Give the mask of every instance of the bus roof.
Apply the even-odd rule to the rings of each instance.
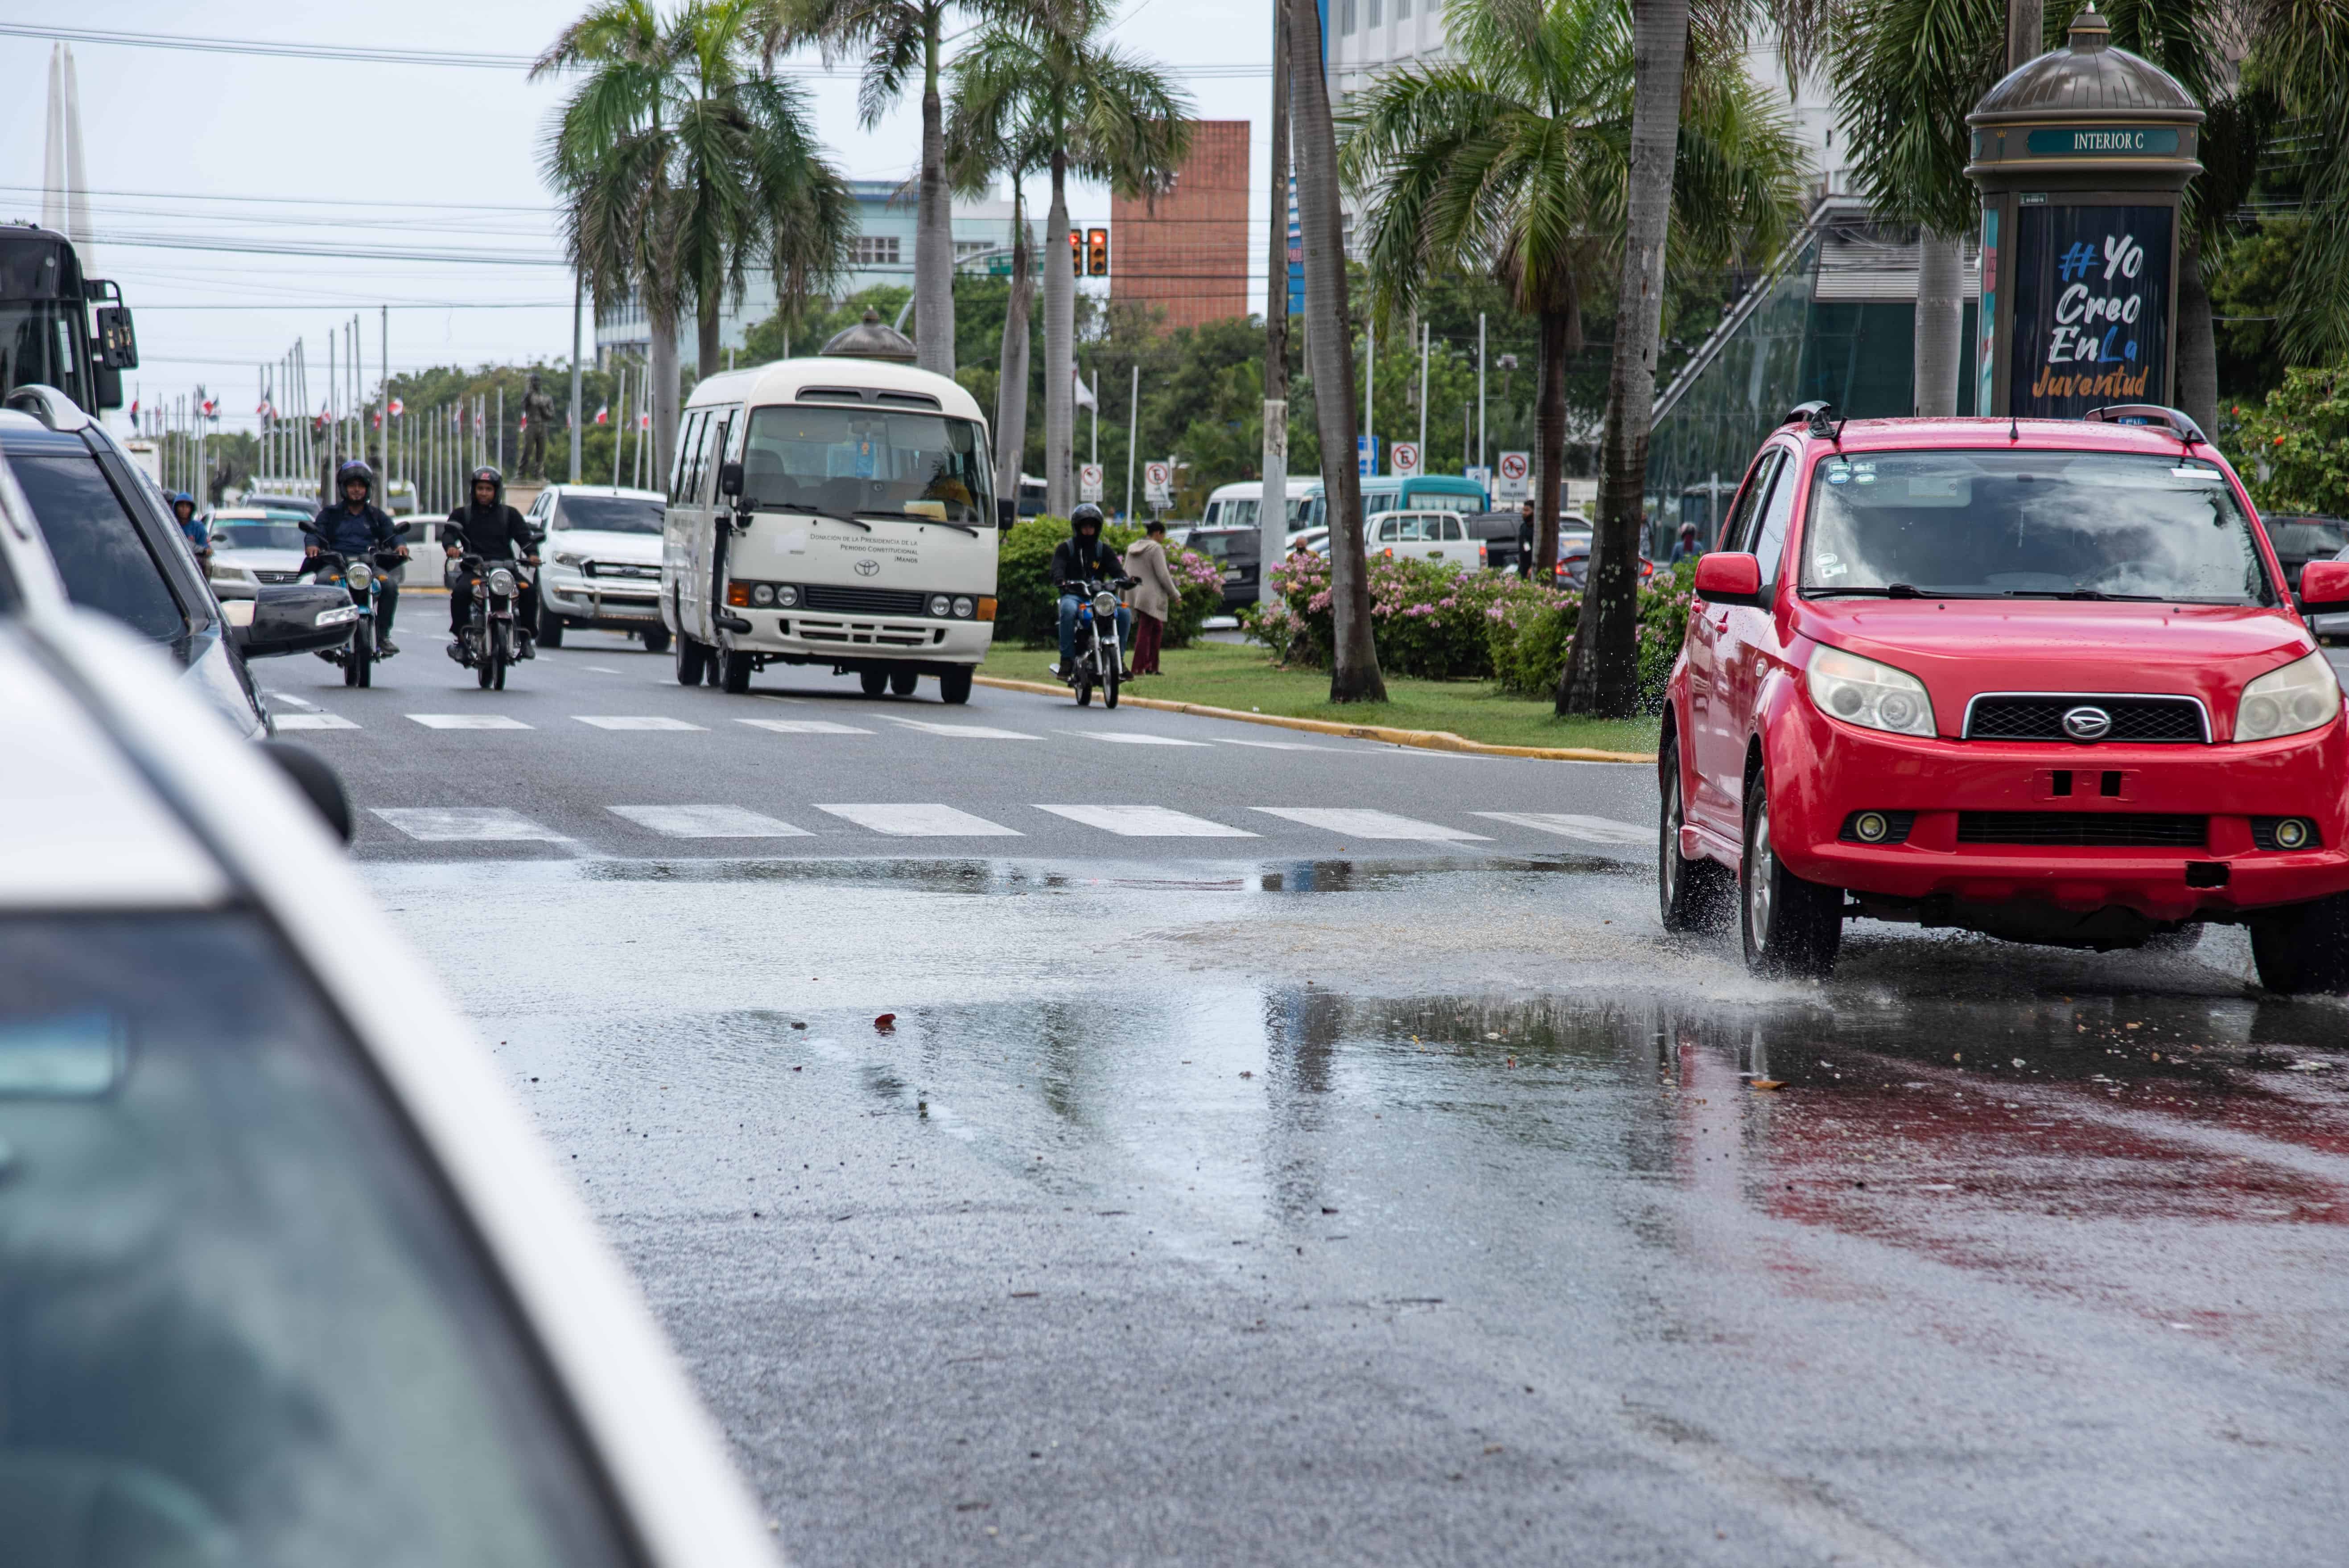
[[[852,389],[925,395],[935,399],[939,411],[949,416],[986,422],[975,398],[954,379],[914,367],[883,361],[843,356],[823,356],[788,359],[718,374],[698,383],[685,406],[689,408],[742,402],[755,406],[802,402],[812,389]]]

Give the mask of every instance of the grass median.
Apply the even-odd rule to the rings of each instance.
[[[1141,679],[1127,689],[1134,696],[1332,722],[1449,732],[1486,744],[1653,752],[1658,739],[1658,721],[1651,717],[1622,721],[1557,717],[1549,702],[1504,694],[1491,682],[1420,680],[1387,676],[1388,703],[1330,704],[1328,671],[1276,667],[1264,649],[1251,645],[1202,643],[1162,653],[1163,675]],[[980,675],[1050,683],[1053,650],[997,645],[989,654]]]

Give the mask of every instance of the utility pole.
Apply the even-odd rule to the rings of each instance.
[[[1099,455],[1098,447],[1100,406],[1099,401],[1099,372],[1097,367],[1092,376],[1092,448],[1089,462],[1098,465]]]
[[[1262,487],[1258,511],[1259,603],[1270,604],[1279,597],[1271,574],[1285,539],[1288,463],[1288,186],[1289,157],[1288,32],[1284,0],[1272,4],[1273,46],[1270,141],[1270,191],[1261,460]]]
[[[1364,317],[1365,334],[1365,384],[1361,424],[1362,450],[1359,457],[1371,463],[1371,472],[1375,473],[1376,439],[1374,427],[1375,315],[1367,311]]]
[[[506,466],[506,454],[504,449],[505,427],[503,419],[503,387],[502,381],[496,390],[495,455],[494,463],[502,475]]]
[[[575,485],[581,482],[582,442],[582,325],[584,303],[584,281],[574,273],[574,301],[573,350],[571,358],[569,482]]]
[[[1478,324],[1476,428],[1476,467],[1486,469],[1488,454],[1486,426],[1486,320],[1485,313],[1479,313]]]
[[[1133,366],[1129,408],[1130,418],[1127,478],[1124,519],[1130,524],[1133,516],[1133,487],[1136,449],[1138,442],[1138,402],[1139,366],[1138,361]]]
[[[381,436],[379,449],[383,460],[379,503],[388,514],[393,469],[392,452],[393,426],[390,407],[390,376],[388,361],[388,312],[387,304],[379,306],[379,364],[382,375],[379,402]]]
[[[1427,466],[1427,405],[1431,341],[1430,325],[1423,318],[1422,366],[1419,385],[1419,428],[1418,436],[1420,470],[1424,473]]]

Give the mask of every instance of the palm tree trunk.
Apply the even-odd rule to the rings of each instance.
[[[1601,459],[1601,494],[1585,593],[1573,647],[1561,674],[1556,702],[1557,712],[1629,716],[1636,700],[1637,559],[1644,500],[1673,177],[1689,22],[1689,0],[1633,0],[1634,93],[1627,193],[1627,222]]]
[[[1913,412],[1920,417],[1953,417],[1957,411],[1962,317],[1962,240],[1920,225],[1919,239],[1919,277],[1913,337]]]
[[[2199,238],[2189,231],[2183,238],[2180,249],[2178,296],[2177,405],[2208,434],[2215,430],[2217,422],[2217,365],[2211,301],[2199,267]]]
[[[672,469],[678,420],[679,384],[676,312],[673,304],[648,309],[650,336],[649,366],[653,395],[652,418],[656,484],[664,487]]]
[[[922,104],[922,160],[918,191],[915,280],[916,359],[918,367],[951,377],[956,369],[955,312],[952,285],[954,269],[950,197],[944,170],[943,117],[939,81],[940,61],[940,9],[931,6],[925,14],[925,82]]]
[[[1320,63],[1324,57],[1318,7],[1303,0],[1275,0],[1286,11],[1291,67],[1291,129],[1305,258],[1307,348],[1314,395],[1330,537],[1333,645],[1330,697],[1333,702],[1387,701],[1371,631],[1360,480],[1355,454],[1359,430],[1332,117]]]
[[[1030,387],[1030,310],[1034,292],[1023,206],[1015,172],[1013,244],[1011,282],[999,365],[995,459],[999,494],[1018,495],[1017,486],[1024,456]]]
[[[1065,151],[1055,150],[1051,162],[1051,194],[1041,260],[1045,312],[1045,474],[1048,512],[1065,518],[1074,505],[1074,493],[1071,466],[1073,434],[1073,274],[1053,241],[1067,232],[1068,218],[1065,196],[1067,160]]]
[[[713,290],[697,301],[698,354],[696,377],[697,382],[718,373],[722,367],[722,351],[720,344],[720,302],[717,291]]]
[[[1566,372],[1572,318],[1567,309],[1543,311],[1538,314],[1539,377],[1536,413],[1537,465],[1534,500],[1536,517],[1534,581],[1547,584],[1554,582],[1558,552],[1558,512],[1562,489],[1566,417]]]

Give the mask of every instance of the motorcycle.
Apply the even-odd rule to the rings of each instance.
[[[318,651],[318,657],[342,666],[346,686],[370,687],[373,665],[393,655],[381,648],[378,617],[378,603],[390,575],[400,570],[401,559],[396,549],[369,552],[365,559],[355,560],[324,547],[308,561],[317,583],[344,586],[363,613],[347,642],[338,647]],[[411,526],[405,522],[396,525],[395,536],[404,536]]]
[[[1080,600],[1072,664],[1063,676],[1074,688],[1078,707],[1090,707],[1094,687],[1100,687],[1105,709],[1117,707],[1123,672],[1123,654],[1117,629],[1118,592],[1136,586],[1137,578],[1126,577],[1110,580],[1064,583],[1061,591]]]
[[[462,665],[475,670],[481,688],[503,690],[509,666],[534,655],[528,632],[518,624],[516,607],[523,588],[530,580],[525,563],[503,559],[492,561],[470,552],[462,555],[449,573],[452,588],[459,581],[471,583],[471,607],[469,619],[450,648],[450,656]]]

